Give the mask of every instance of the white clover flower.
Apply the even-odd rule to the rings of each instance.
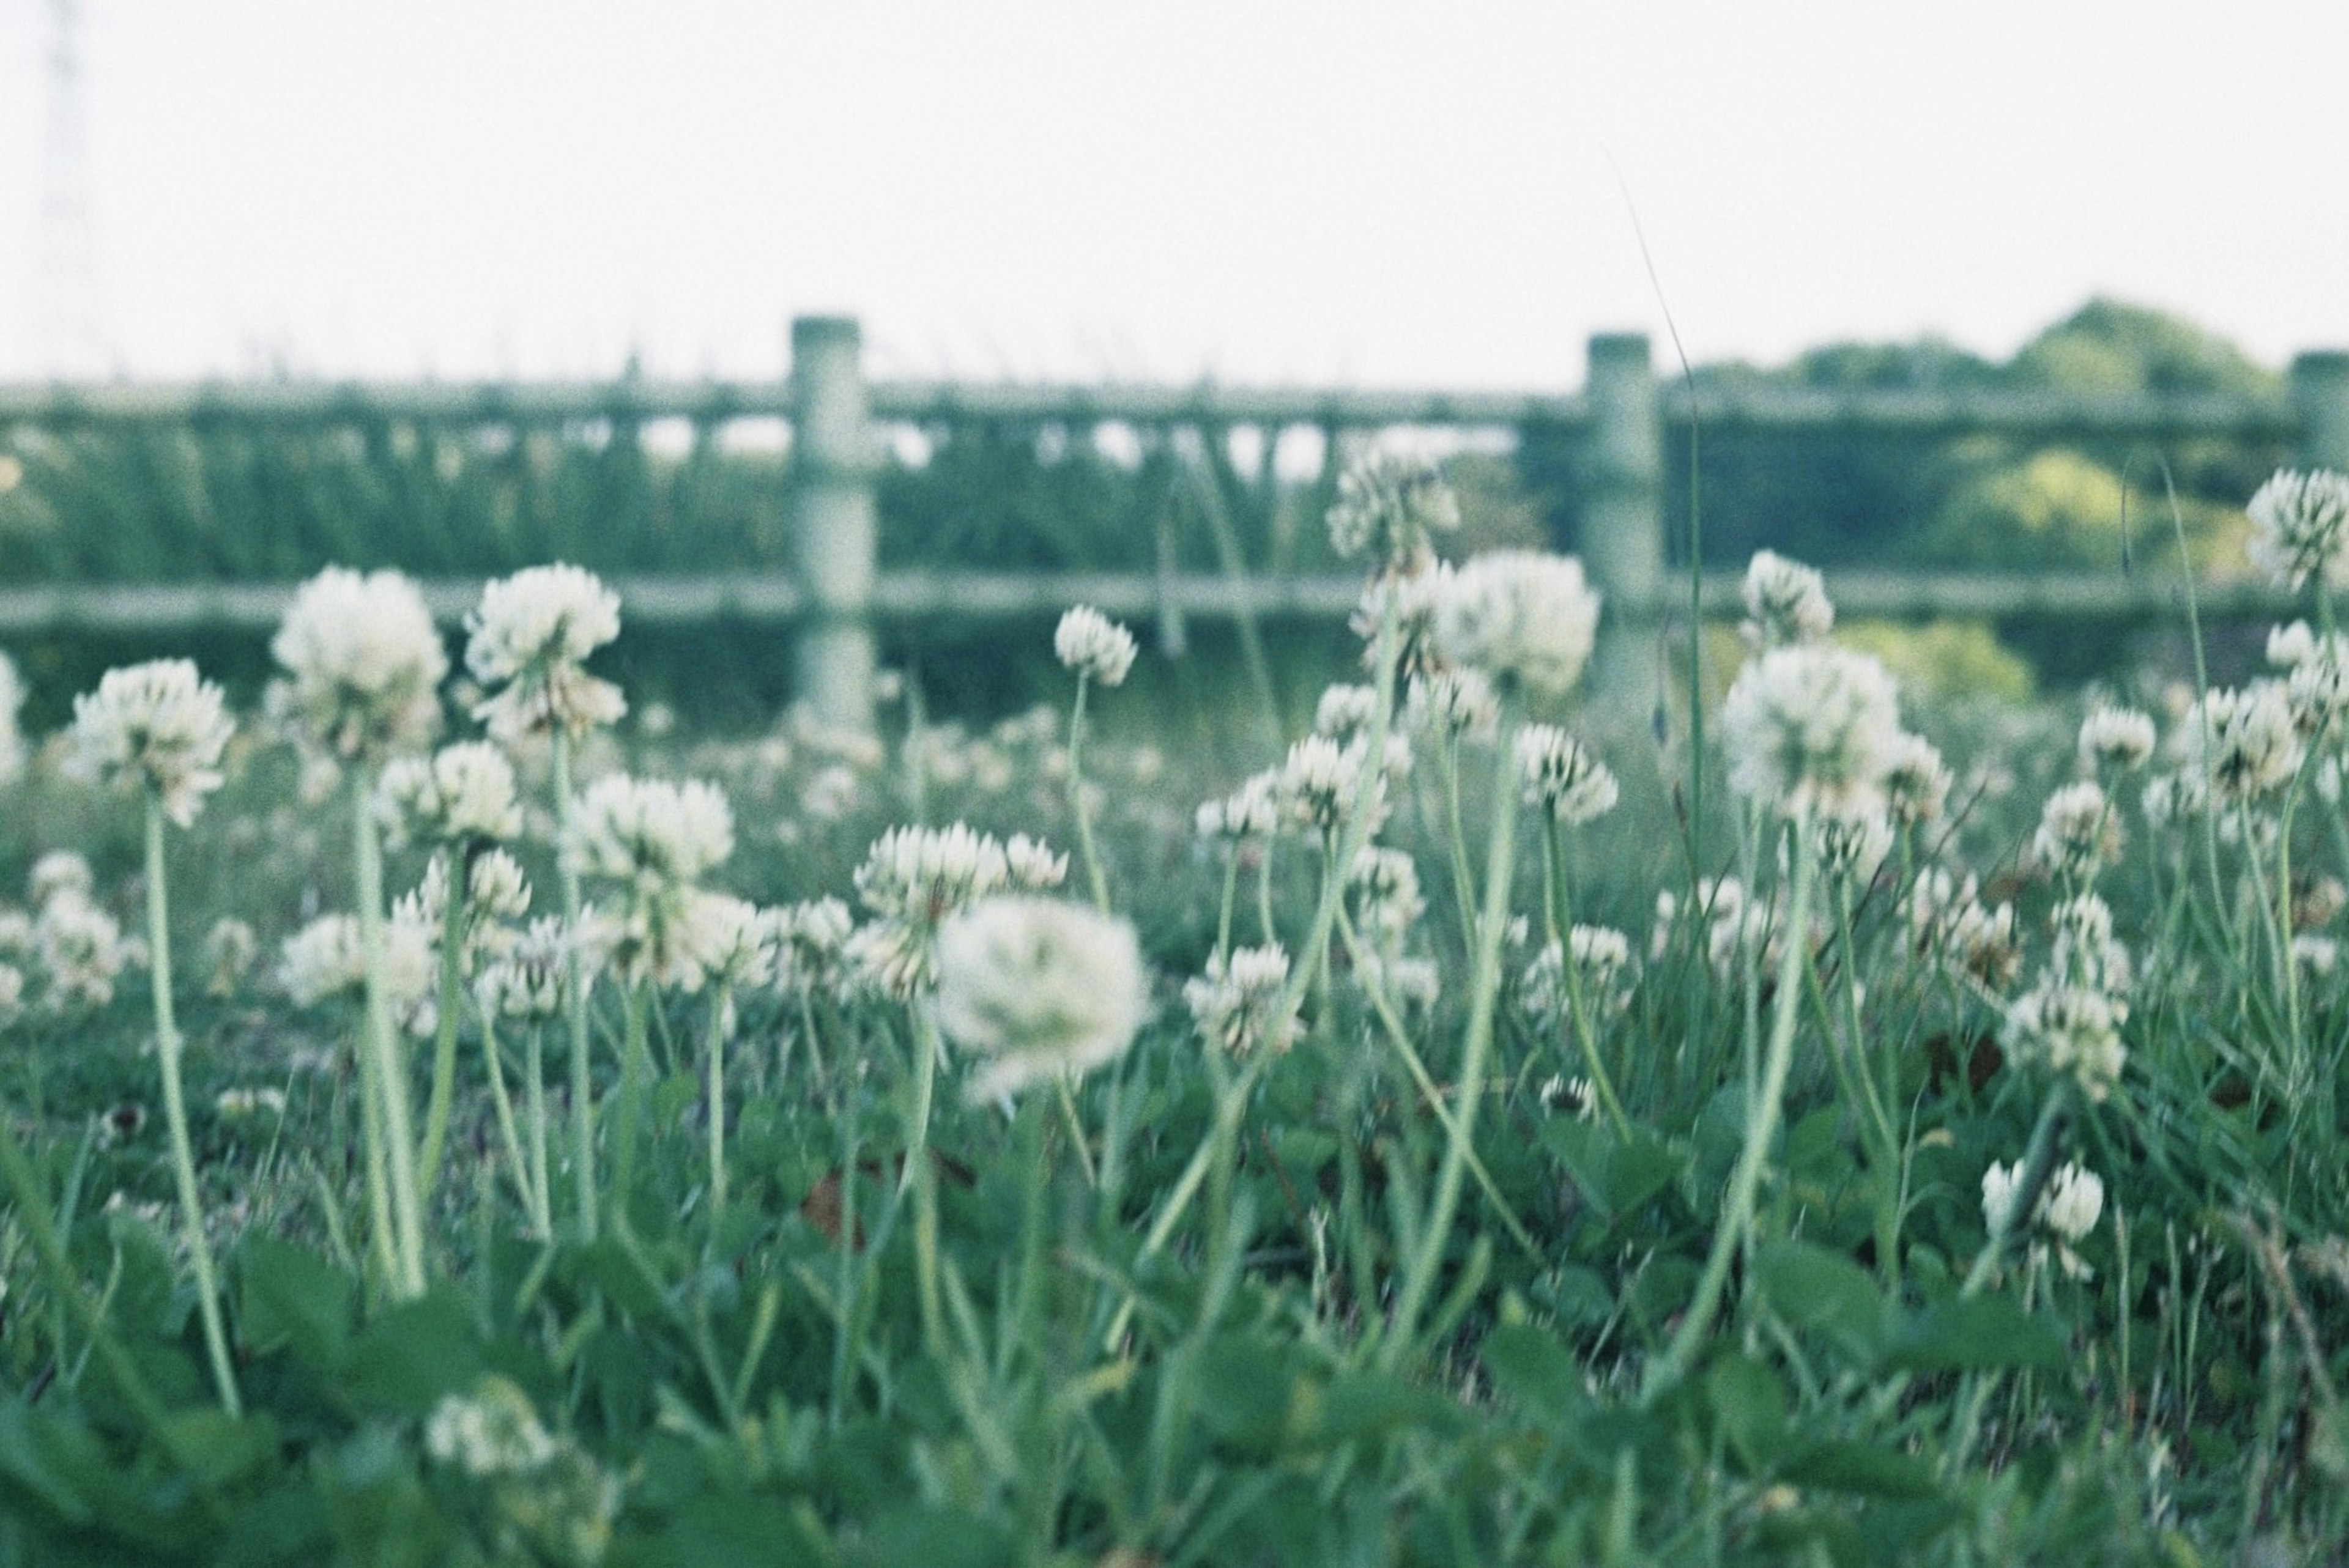
[[[1888,811],[1824,819],[1817,826],[1816,851],[1821,868],[1829,877],[1847,881],[1862,888],[1872,882],[1894,847],[1898,834]]]
[[[295,1006],[305,1007],[334,997],[357,998],[365,994],[367,961],[357,918],[347,914],[330,914],[315,920],[286,940],[281,950],[280,983]],[[435,1013],[433,995],[437,985],[438,967],[431,929],[412,919],[391,919],[381,924],[384,994],[396,1019],[412,1034],[429,1034]]]
[[[445,1396],[425,1425],[425,1449],[437,1462],[458,1467],[475,1479],[533,1473],[545,1468],[558,1457],[558,1446],[539,1421],[527,1394],[514,1383],[494,1373],[481,1376],[471,1397]]]
[[[485,742],[463,742],[445,747],[429,757],[403,757],[387,764],[378,783],[375,810],[394,848],[406,843],[412,837],[437,843],[460,844],[509,840],[519,836],[523,823],[513,768],[500,747]]]
[[[2078,735],[2077,750],[2083,766],[2092,769],[2106,769],[2130,770],[2144,765],[2152,757],[2156,743],[2156,727],[2150,716],[2136,709],[2100,705],[2085,718]]]
[[[487,585],[481,603],[468,619],[467,666],[477,681],[498,690],[473,708],[492,737],[504,744],[561,729],[574,739],[617,721],[626,712],[626,700],[616,686],[585,673],[582,663],[594,651],[616,639],[620,629],[618,598],[584,569],[561,563],[530,568]]]
[[[49,851],[35,861],[27,878],[27,897],[36,909],[42,909],[61,899],[88,900],[95,891],[95,878],[87,858],[74,851]]]
[[[2281,587],[2296,590],[2313,574],[2327,593],[2349,588],[2349,476],[2319,469],[2306,473],[2280,469],[2253,494],[2247,508],[2254,529],[2249,550],[2253,563]]]
[[[2101,866],[2117,862],[2121,853],[2123,831],[2119,814],[2112,809],[2100,785],[2085,779],[2058,789],[2047,799],[2030,849],[2031,864],[2049,875],[2075,884],[2091,880]]]
[[[2349,715],[2349,635],[2331,632],[2320,637],[2307,632],[2304,623],[2295,623],[2290,631],[2300,634],[2299,638],[2285,636],[2283,651],[2294,656],[2278,660],[2278,636],[2271,634],[2269,646],[2271,661],[2287,665],[2283,686],[2298,733],[2310,741],[2329,731],[2337,738]]]
[[[2199,815],[2208,810],[2208,793],[2199,772],[2189,768],[2153,776],[2147,782],[2141,795],[2141,805],[2149,824],[2158,830]]]
[[[26,983],[25,974],[13,964],[0,962],[0,1029],[15,1023],[23,1015]]]
[[[1496,733],[1500,705],[1489,679],[1478,670],[1461,668],[1412,674],[1406,687],[1404,727],[1416,733],[1434,733],[1461,738],[1489,739]]]
[[[1938,820],[1944,812],[1953,779],[1938,749],[1918,734],[1903,732],[1893,738],[1882,779],[1889,814],[1895,824],[1912,827]]]
[[[191,826],[205,797],[222,785],[221,758],[233,729],[219,686],[201,679],[192,661],[169,658],[108,671],[95,692],[76,696],[68,772],[86,781],[116,788],[153,789],[167,818],[182,828]]]
[[[53,894],[43,905],[35,924],[36,951],[47,980],[47,1004],[55,1010],[74,1007],[103,1008],[112,1001],[116,981],[133,955],[131,945],[124,940],[116,919],[78,892]]]
[[[1819,572],[1764,549],[1753,557],[1741,591],[1748,617],[1740,629],[1748,643],[1759,650],[1823,642],[1833,628],[1835,613]]]
[[[779,987],[812,995],[837,994],[846,977],[843,953],[854,927],[854,918],[846,903],[836,897],[827,896],[771,911],[777,940],[776,984]]]
[[[2317,636],[2305,620],[2296,620],[2289,624],[2271,626],[2266,644],[2266,658],[2270,665],[2287,669],[2297,665],[2316,655],[2318,645]]]
[[[1430,560],[1415,563],[1409,573],[1388,572],[1371,578],[1349,623],[1350,629],[1364,641],[1363,667],[1375,670],[1378,657],[1377,636],[1390,608],[1395,620],[1399,666],[1406,677],[1429,673],[1445,666],[1434,642],[1437,603],[1449,593],[1456,573],[1450,563]]]
[[[235,1121],[283,1118],[287,1103],[284,1089],[273,1087],[229,1088],[215,1096],[214,1111],[222,1119]]]
[[[772,918],[745,899],[718,893],[701,901],[701,931],[704,940],[703,958],[713,979],[723,986],[762,987],[772,981],[778,958],[778,936]]]
[[[1588,996],[1628,1000],[1629,985],[1636,967],[1628,935],[1611,928],[1578,923],[1569,929],[1565,954],[1574,965]]]
[[[1368,759],[1367,745],[1361,740],[1343,745],[1327,736],[1310,736],[1292,744],[1278,774],[1274,792],[1283,821],[1320,834],[1334,831],[1342,822],[1364,786]],[[1372,832],[1385,820],[1389,802],[1384,772],[1379,769],[1371,779],[1369,810]]]
[[[1260,1051],[1278,1054],[1292,1046],[1299,1029],[1294,1006],[1282,1014],[1278,1004],[1286,990],[1290,970],[1288,955],[1277,943],[1261,947],[1236,949],[1227,956],[1211,954],[1204,975],[1185,982],[1183,996],[1202,1038],[1211,1047],[1237,1056]]]
[[[21,909],[0,905],[0,956],[15,958],[32,955],[36,949],[36,934],[32,917]]]
[[[1531,723],[1518,729],[1514,744],[1523,800],[1568,827],[1588,823],[1613,810],[1620,790],[1612,772],[1588,748],[1557,726]]]
[[[326,761],[367,760],[426,744],[440,721],[437,686],[448,671],[446,653],[424,601],[412,581],[395,572],[359,573],[330,567],[303,585],[272,644],[273,657],[288,673],[269,689],[269,708]]]
[[[1015,834],[1004,844],[1009,885],[1024,891],[1040,891],[1059,887],[1065,882],[1071,862],[1067,852],[1055,852],[1047,842],[1021,834]]]
[[[473,987],[476,1002],[486,1016],[528,1021],[543,1021],[561,1016],[568,993],[568,964],[571,943],[567,926],[560,917],[547,916],[533,922],[515,937],[494,962],[484,965]]]
[[[2189,710],[2177,733],[2191,773],[2205,780],[2218,799],[2233,805],[2282,789],[2296,773],[2306,753],[2286,687],[2280,682],[2261,680],[2240,688],[2211,689]]]
[[[698,780],[678,783],[612,775],[595,780],[578,799],[573,815],[574,834],[565,853],[582,874],[610,877],[647,894],[692,883],[731,855],[733,845],[733,818],[723,793],[713,784]]]
[[[1586,1121],[1596,1119],[1599,1105],[1595,1088],[1587,1077],[1553,1075],[1537,1087],[1537,1094],[1544,1109],[1554,1113],[1562,1112]]]
[[[1599,595],[1588,586],[1578,559],[1522,550],[1481,553],[1439,582],[1433,603],[1433,641],[1436,651],[1448,663],[1475,668],[1498,684],[1513,680],[1535,695],[1561,697],[1577,684],[1592,650],[1600,607]]]
[[[1994,1161],[1985,1171],[1981,1181],[1982,1202],[1985,1229],[1992,1235],[2013,1225],[2016,1217],[2014,1212],[2023,1168],[2020,1162],[2006,1166]]]
[[[733,931],[730,897],[688,884],[639,892],[616,908],[591,907],[583,913],[580,937],[581,951],[596,954],[599,966],[626,986],[676,989],[690,993],[699,990]]]
[[[2117,996],[2126,993],[2133,984],[2133,965],[2126,946],[2115,937],[2112,913],[2103,899],[2090,892],[2060,902],[2050,913],[2049,923],[2054,934],[2049,970],[2068,984]]]
[[[2077,1243],[2093,1230],[2101,1213],[2105,1191],[2100,1178],[2075,1161],[2066,1163],[2053,1175],[2042,1205],[2041,1218],[2049,1230],[2067,1243]]]
[[[1980,899],[1976,879],[1969,873],[1961,883],[1940,868],[1930,868],[1918,876],[1908,908],[1912,944],[1920,953],[1974,980],[1991,992],[2001,992],[2013,983],[2021,966],[2023,951],[2012,904],[1985,905]]]
[[[471,855],[466,870],[466,898],[460,914],[463,954],[469,958],[481,952],[496,953],[513,940],[512,931],[497,923],[517,921],[528,913],[533,890],[519,862],[502,849],[491,849]],[[437,855],[429,861],[418,886],[394,902],[393,917],[430,934],[436,947],[446,919],[449,876],[444,858]]]
[[[2316,979],[2330,978],[2339,967],[2340,949],[2337,940],[2318,934],[2302,932],[2292,935],[2289,950],[2294,964]]]
[[[1561,1030],[1571,1024],[1573,992],[1568,986],[1570,964],[1572,985],[1578,990],[1589,1016],[1604,1017],[1621,1012],[1629,1004],[1635,963],[1628,935],[1610,928],[1575,924],[1564,942],[1547,942],[1527,966],[1520,981],[1519,1002],[1529,1016],[1546,1029]]]
[[[2052,984],[2042,985],[2016,999],[2007,1009],[2002,1034],[2010,1056],[2017,1061],[2037,1063],[2058,1076],[2073,1076],[2091,1100],[2101,1103],[2119,1079],[2127,1053],[2119,1033],[2130,1012],[2126,1002],[2091,988]]]
[[[853,879],[860,899],[876,918],[848,934],[842,952],[851,970],[885,995],[904,1001],[936,983],[935,940],[940,923],[970,903],[1003,889],[1010,882],[1009,858],[1000,842],[959,822],[942,830],[916,827],[893,828],[873,845]]]
[[[1385,846],[1366,845],[1349,872],[1348,885],[1357,895],[1357,920],[1366,936],[1382,951],[1397,951],[1415,929],[1426,908],[1414,861],[1407,851]]]
[[[1195,830],[1200,838],[1236,841],[1268,840],[1278,831],[1281,820],[1280,776],[1278,770],[1269,770],[1250,777],[1232,794],[1220,800],[1205,802],[1196,810]]]
[[[1128,1047],[1147,1010],[1147,988],[1138,942],[1131,923],[1071,902],[1005,894],[982,900],[956,913],[941,926],[936,942],[936,1019],[943,1035],[958,1047],[986,1058],[968,1089],[974,1103],[999,1099],[1056,1074],[1082,1072],[1113,1060]]]
[[[1431,459],[1390,449],[1378,449],[1347,467],[1339,477],[1337,498],[1326,517],[1332,548],[1343,559],[1370,552],[1382,565],[1409,568],[1427,554],[1430,535],[1456,531],[1463,521],[1456,497]]]
[[[26,760],[26,748],[19,726],[20,715],[26,693],[14,661],[0,652],[0,784],[11,781],[22,773]]]
[[[1770,649],[1747,664],[1733,683],[1723,709],[1722,727],[1732,786],[1737,792],[1791,815],[1855,816],[1883,809],[1884,780],[1899,736],[1897,690],[1889,674],[1872,657],[1831,646],[1817,645]]]
[[[1066,667],[1105,686],[1116,686],[1124,681],[1136,655],[1136,643],[1131,633],[1091,606],[1080,605],[1066,611],[1060,619],[1053,636],[1056,657]]]
[[[1317,702],[1313,731],[1343,741],[1371,729],[1377,716],[1377,694],[1375,688],[1364,685],[1339,684],[1325,687]]]
[[[233,917],[223,917],[215,922],[203,942],[204,962],[210,972],[207,993],[222,998],[234,994],[252,967],[258,952],[258,939],[251,924]]]

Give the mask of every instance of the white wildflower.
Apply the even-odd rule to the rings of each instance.
[[[1413,674],[1406,686],[1404,726],[1415,733],[1434,733],[1459,738],[1491,739],[1497,728],[1500,703],[1489,679],[1479,670],[1463,667]]]
[[[19,726],[21,711],[26,693],[15,663],[5,653],[0,653],[0,785],[15,779],[23,770],[26,759],[26,748]]]
[[[214,1107],[216,1114],[225,1120],[237,1121],[281,1118],[285,1110],[287,1102],[284,1089],[273,1087],[238,1088],[222,1090],[215,1097]]]
[[[1136,655],[1136,643],[1131,633],[1091,606],[1078,605],[1062,614],[1054,634],[1054,651],[1060,662],[1082,676],[1104,686],[1116,686],[1124,681]]]
[[[1723,709],[1722,727],[1732,786],[1740,793],[1792,815],[1852,816],[1883,809],[1885,778],[1899,734],[1896,686],[1879,663],[1870,657],[1827,645],[1772,648],[1746,665],[1733,684]]]
[[[2002,1037],[2012,1058],[2037,1064],[2060,1076],[2073,1076],[2091,1100],[2101,1103],[2118,1081],[2127,1054],[2119,1033],[2130,1011],[2126,1002],[2088,987],[2048,983],[2027,993],[2008,1006]]]
[[[258,953],[258,939],[251,924],[234,917],[222,917],[214,923],[204,941],[202,950],[209,975],[207,993],[222,998],[233,995],[243,983]]]
[[[527,1394],[514,1383],[492,1373],[481,1376],[471,1397],[450,1395],[442,1398],[425,1425],[425,1449],[437,1462],[455,1466],[475,1479],[531,1473],[547,1467],[558,1456],[558,1446],[539,1421]]]
[[[475,983],[474,995],[482,1013],[493,1017],[543,1022],[562,1016],[567,995],[570,942],[568,928],[560,917],[547,916],[533,922],[512,940],[495,961],[484,965]]]
[[[95,889],[94,874],[87,859],[74,851],[47,851],[32,864],[27,882],[27,897],[36,909],[43,909],[62,898],[89,899]]]
[[[386,766],[377,786],[376,812],[395,848],[413,837],[431,842],[457,844],[512,840],[523,829],[514,769],[501,748],[485,742],[464,742],[445,747],[429,757],[400,757]]]
[[[2296,590],[2313,574],[2326,592],[2333,593],[2349,587],[2349,476],[2319,469],[2306,473],[2280,469],[2255,491],[2247,507],[2254,529],[2249,550],[2253,563],[2280,586]]]
[[[595,780],[578,799],[573,815],[574,833],[567,851],[574,867],[584,874],[615,878],[644,892],[690,884],[728,858],[733,848],[733,820],[723,793],[713,784],[698,780],[678,783],[612,775]]]
[[[2103,705],[2093,710],[2083,722],[2076,744],[2082,766],[2093,769],[2129,770],[2144,765],[2152,757],[2156,742],[2156,729],[2152,717],[2136,709]]]
[[[1210,1046],[1234,1055],[1287,1051],[1297,1037],[1299,1024],[1294,1006],[1282,1015],[1278,1005],[1287,987],[1291,965],[1286,952],[1276,943],[1263,947],[1237,949],[1226,957],[1211,954],[1205,974],[1185,982],[1183,996],[1202,1037]]]
[[[1369,686],[1340,684],[1326,687],[1317,701],[1314,731],[1342,742],[1370,730],[1377,718],[1377,691]]]
[[[1363,789],[1369,752],[1361,740],[1343,745],[1326,736],[1309,736],[1292,745],[1278,774],[1275,794],[1284,821],[1321,834],[1336,830]],[[1382,769],[1369,783],[1371,827],[1373,831],[1386,819],[1388,799]]]
[[[1239,841],[1268,839],[1278,832],[1280,823],[1279,771],[1269,770],[1249,777],[1236,791],[1222,799],[1205,802],[1196,810],[1195,830],[1200,838]]]
[[[330,567],[303,585],[272,644],[273,657],[287,673],[270,691],[270,708],[325,760],[372,760],[385,754],[421,747],[441,719],[436,688],[449,668],[446,653],[423,599],[412,581],[395,572],[359,573]]]
[[[1894,824],[1912,827],[1938,820],[1944,812],[1953,780],[1938,749],[1920,736],[1903,731],[1895,737],[1889,748],[1882,783],[1889,812]]]
[[[467,666],[476,680],[496,691],[473,708],[492,737],[504,744],[561,729],[574,740],[625,716],[626,701],[618,687],[585,673],[585,658],[618,636],[619,602],[591,573],[562,563],[529,568],[487,585],[481,603],[468,619]]]
[[[2058,789],[2048,798],[2031,845],[2030,861],[2037,869],[2065,882],[2076,884],[2093,879],[2100,867],[2118,861],[2122,845],[2121,816],[2111,808],[2100,785],[2085,779]]]
[[[2075,1243],[2084,1239],[2094,1228],[2101,1213],[2105,1191],[2100,1178],[2076,1162],[2067,1162],[2052,1176],[2042,1207],[2042,1218],[2046,1226],[2065,1243]]]
[[[36,950],[46,976],[47,1005],[57,1010],[77,1006],[101,1009],[112,1001],[116,981],[133,954],[114,918],[78,892],[54,894],[42,906],[35,925]]]
[[[1009,885],[1025,891],[1043,891],[1064,884],[1071,862],[1067,852],[1055,852],[1048,843],[1023,834],[1014,834],[1004,845]]]
[[[1610,811],[1618,801],[1619,788],[1610,770],[1587,748],[1557,726],[1531,723],[1518,729],[1514,744],[1523,800],[1568,827],[1587,823]]]
[[[944,923],[936,938],[936,1016],[940,1030],[956,1045],[988,1059],[968,1086],[973,1101],[993,1100],[1055,1074],[1081,1072],[1112,1060],[1128,1047],[1146,1012],[1147,990],[1138,942],[1130,923],[1074,903],[1020,895],[985,898]]]
[[[68,771],[86,781],[130,789],[151,789],[170,820],[183,828],[191,825],[205,797],[223,783],[220,759],[233,729],[219,686],[201,679],[191,660],[168,658],[108,671],[95,692],[76,697]]]
[[[1409,570],[1425,556],[1432,534],[1456,531],[1463,521],[1456,497],[1434,463],[1425,458],[1381,449],[1348,466],[1340,476],[1337,497],[1326,518],[1332,547],[1342,559],[1368,552],[1383,565]]]
[[[2215,798],[2231,805],[2278,790],[2294,777],[2306,753],[2286,687],[2280,682],[2261,680],[2241,687],[2209,690],[2187,714],[2178,732],[2186,760],[2198,779],[2206,779]]]
[[[1749,644],[1760,649],[1824,642],[1833,627],[1835,614],[1819,572],[1764,549],[1754,555],[1743,583],[1743,598],[1748,616],[1740,630]]]
[[[1599,612],[1599,595],[1588,585],[1579,562],[1573,557],[1524,551],[1500,551],[1477,555],[1442,581],[1433,603],[1433,638],[1436,650],[1448,663],[1475,668],[1498,684],[1512,680],[1536,695],[1561,697],[1577,684],[1592,650]]]

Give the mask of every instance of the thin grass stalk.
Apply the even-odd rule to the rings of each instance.
[[[198,1302],[212,1374],[223,1408],[232,1418],[241,1418],[243,1404],[226,1340],[212,1257],[206,1233],[187,1120],[181,1071],[182,1042],[176,1026],[171,992],[168,908],[164,852],[164,818],[160,797],[150,783],[145,792],[145,872],[153,1004],[158,1053],[176,1185],[198,1289]]]
[[[1744,1141],[1723,1200],[1722,1216],[1694,1295],[1663,1355],[1650,1367],[1641,1385],[1640,1402],[1647,1406],[1686,1377],[1711,1329],[1725,1284],[1732,1257],[1748,1240],[1764,1166],[1780,1121],[1802,994],[1802,971],[1808,959],[1806,937],[1817,869],[1814,833],[1807,811],[1798,812],[1790,826],[1795,855],[1793,892],[1770,1032],[1759,1081],[1749,1091]]]
[[[1081,671],[1073,701],[1067,749],[1070,799],[1077,830],[1081,856],[1085,865],[1092,896],[1096,909],[1106,915],[1111,911],[1105,879],[1095,845],[1081,767],[1082,743],[1091,676]]]
[[[407,1055],[390,1016],[383,964],[383,874],[380,844],[371,807],[371,790],[363,779],[352,793],[359,921],[366,973],[365,1047],[373,1058],[389,1194],[396,1268],[391,1281],[395,1295],[404,1299],[422,1295],[426,1284],[422,1213],[415,1161],[417,1150],[409,1101],[409,1088]]]
[[[729,1016],[731,1006],[731,986],[720,985],[713,1000],[707,1047],[706,1112],[708,1124],[710,1204],[713,1222],[723,1217],[728,1199],[728,1176],[725,1150],[727,1117],[725,1062]]]
[[[638,979],[628,984],[625,996],[621,1070],[613,1107],[610,1132],[614,1157],[612,1197],[617,1218],[625,1229],[626,1212],[634,1190],[639,1144],[642,1140],[651,1066],[647,1019],[650,983]]]
[[[1631,1134],[1629,1119],[1598,1046],[1578,967],[1573,960],[1570,886],[1564,852],[1561,826],[1553,815],[1543,814],[1546,890],[1555,902],[1550,913],[1554,937],[1560,948],[1562,983],[1568,995],[1569,1019],[1593,1087],[1619,1136],[1628,1141]]]
[[[570,1115],[574,1195],[582,1240],[595,1242],[598,1233],[599,1208],[595,1161],[595,1126],[590,1055],[589,977],[580,950],[582,900],[578,872],[574,858],[574,810],[570,737],[559,723],[552,733],[552,766],[557,813],[557,863],[565,926],[566,1002],[570,1033]]]
[[[505,1156],[518,1196],[542,1238],[550,1233],[539,1190],[534,1183],[506,1084],[492,1018],[485,1008],[482,1016],[482,1039],[485,1070]]]
[[[428,1205],[435,1187],[451,1109],[461,1010],[464,924],[471,881],[462,846],[448,844],[435,851],[443,872],[444,903],[440,937],[439,986],[433,1068],[423,1140],[417,1161],[419,1192]]]

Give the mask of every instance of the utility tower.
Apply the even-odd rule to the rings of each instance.
[[[79,0],[50,0],[51,35],[47,64],[47,114],[37,247],[32,341],[36,374],[57,379],[90,379],[104,372],[99,324],[96,248],[82,94]]]

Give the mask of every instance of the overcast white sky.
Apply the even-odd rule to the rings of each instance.
[[[1775,360],[1820,341],[1936,333],[1999,354],[2097,291],[2186,312],[2279,366],[2298,347],[2349,346],[2349,0],[1651,0],[1647,1],[965,0],[78,0],[103,365],[119,374],[611,375],[634,348],[655,373],[777,375],[792,313],[844,310],[864,318],[874,373],[1520,387],[1576,385],[1591,330],[1662,328],[1614,169],[1620,169],[1691,354]],[[0,0],[0,379],[42,373],[38,252],[51,0]]]

